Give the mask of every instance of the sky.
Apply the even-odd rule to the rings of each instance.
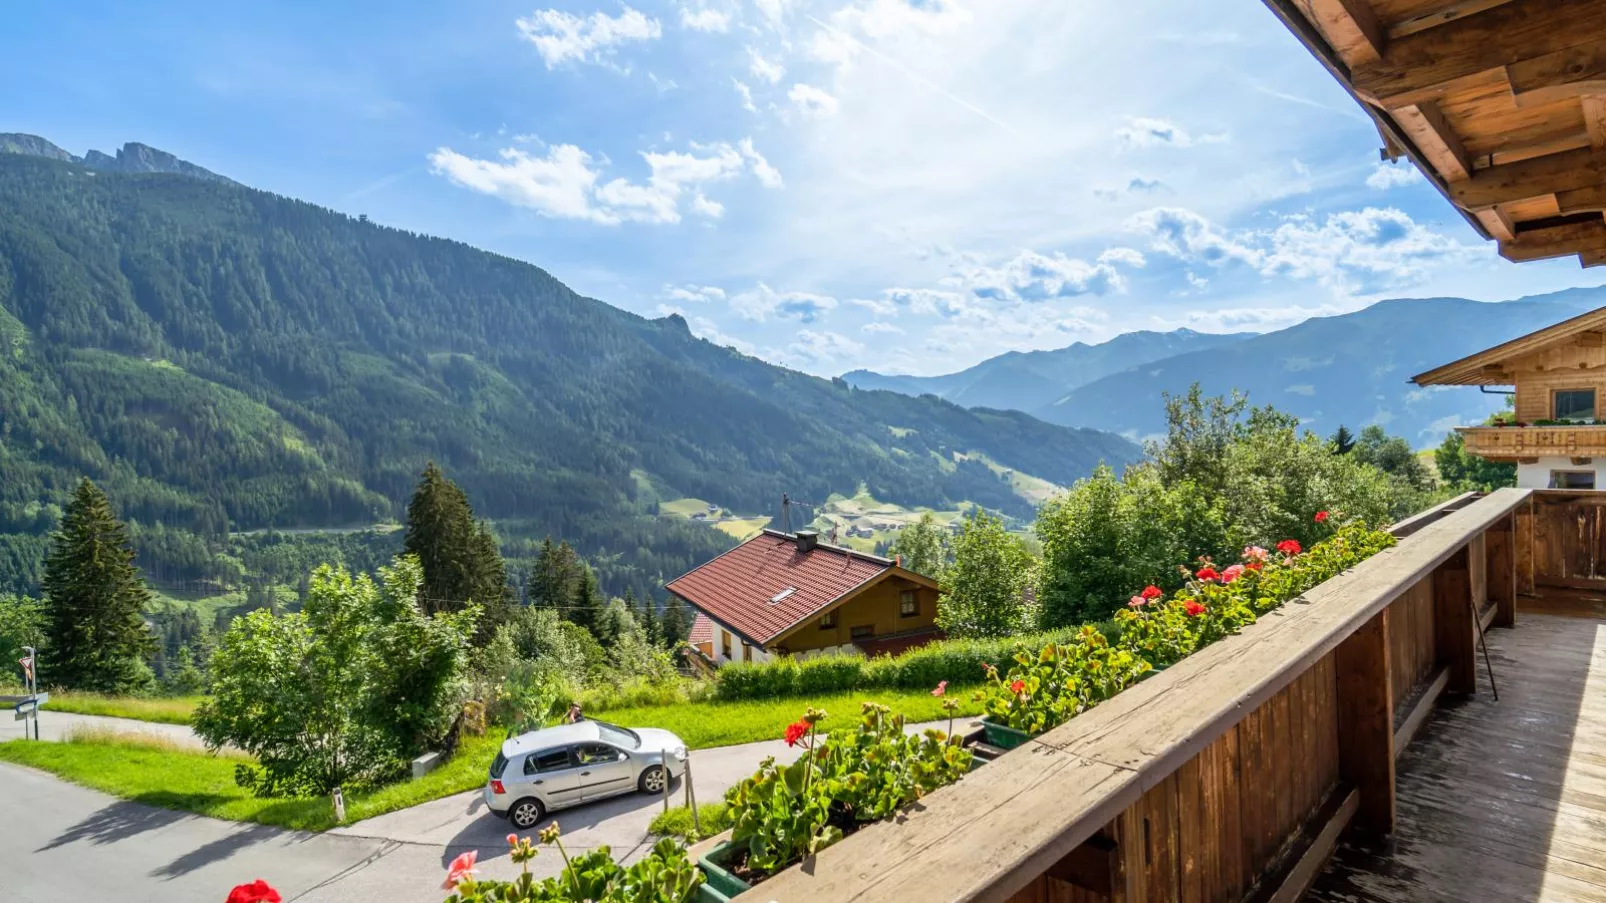
[[[680,313],[698,336],[822,376],[857,368],[927,375],[954,371],[1003,352],[1097,342],[1131,330],[1268,331],[1391,297],[1455,296],[1494,301],[1604,281],[1570,259],[1517,266],[1504,262],[1412,167],[1379,162],[1377,131],[1337,84],[1267,10],[1253,0],[754,0],[478,2],[166,2],[9,3],[0,32],[0,130],[38,134],[77,154],[139,140],[250,185],[406,229],[443,236],[540,265],[579,292],[651,318]]]

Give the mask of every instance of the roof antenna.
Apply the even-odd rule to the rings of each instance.
[[[783,492],[781,503],[782,519],[782,529],[784,533],[791,534],[790,501],[788,494]]]

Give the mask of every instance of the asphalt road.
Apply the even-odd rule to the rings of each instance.
[[[479,850],[482,876],[511,877],[517,870],[507,858],[508,823],[485,810],[477,789],[317,835],[207,818],[116,799],[33,770],[0,764],[0,903],[48,903],[110,899],[134,901],[222,901],[231,887],[261,877],[279,889],[286,901],[440,901],[445,864],[464,850]],[[554,813],[570,854],[608,845],[618,859],[633,860],[651,846],[647,826],[662,806],[661,798],[633,794]],[[718,801],[729,787],[752,772],[766,755],[788,762],[799,753],[777,740],[692,752],[692,778],[698,802]],[[47,712],[40,725],[47,740],[82,724],[155,732],[184,742],[187,728]],[[537,875],[557,874],[562,862],[554,851],[544,850],[530,866]],[[0,724],[0,740],[20,737],[20,725]],[[684,802],[684,781],[672,786],[672,802]]]

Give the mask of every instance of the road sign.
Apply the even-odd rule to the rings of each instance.
[[[14,707],[14,711],[21,715],[35,710],[41,705],[48,701],[49,697],[49,693],[42,693],[34,696],[21,698],[16,701]]]

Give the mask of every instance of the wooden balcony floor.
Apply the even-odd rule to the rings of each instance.
[[[1493,701],[1480,653],[1478,695],[1468,700],[1445,699],[1397,762],[1398,818],[1396,835],[1382,843],[1345,842],[1305,899],[1325,903],[1430,903],[1434,901],[1606,901],[1606,623],[1589,594],[1571,593],[1565,608],[1576,616],[1520,612],[1515,630],[1489,630],[1488,643],[1502,699]]]

